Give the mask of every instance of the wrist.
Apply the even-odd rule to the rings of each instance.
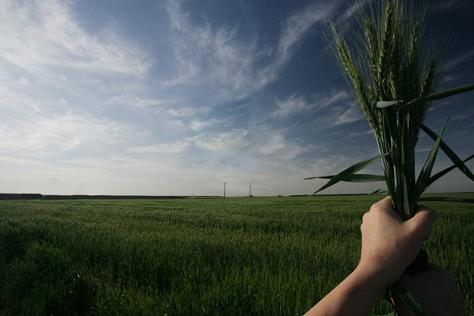
[[[385,290],[391,283],[387,280],[387,273],[377,265],[363,262],[359,262],[359,263],[353,272],[357,277],[359,279],[368,284],[376,289],[382,291],[382,295]]]

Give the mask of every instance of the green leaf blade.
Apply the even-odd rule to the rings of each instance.
[[[444,98],[458,94],[469,91],[474,90],[474,84],[468,84],[470,85],[466,85],[451,89],[447,90],[437,93],[422,97],[414,99],[406,103],[406,105],[408,105],[419,102],[424,102],[441,99]]]
[[[431,174],[432,169],[441,143],[441,138],[444,133],[444,131],[449,120],[449,117],[441,131],[436,139],[435,143],[434,143],[429,155],[426,160],[416,182],[416,191],[418,197],[424,192],[428,185]]]
[[[402,100],[395,100],[393,101],[379,101],[376,103],[376,107],[379,108],[385,108],[401,104],[402,102]]]
[[[358,171],[364,168],[373,163],[379,158],[380,158],[380,155],[378,155],[374,157],[357,163],[345,169],[339,173],[331,177],[329,181],[315,192],[312,194],[316,194],[321,191],[331,186],[332,186],[341,181],[347,180],[348,179],[352,176]]]
[[[456,165],[449,166],[451,167],[446,168],[432,176],[430,178],[428,182],[427,187],[449,172],[457,167]],[[462,161],[465,163],[474,158],[474,154],[465,159]]]
[[[474,176],[472,172],[470,170],[454,151],[443,141],[441,139],[440,144],[440,146],[443,151],[451,160],[457,168],[469,178],[473,181],[474,181]],[[424,132],[434,140],[438,139],[438,135],[433,131],[425,125],[422,124],[420,127]]]
[[[381,175],[367,174],[352,174],[354,175],[348,177],[340,181],[347,182],[354,182],[359,183],[372,182],[376,182],[385,181],[385,176]],[[331,179],[336,176],[334,175],[330,175],[326,176],[316,176],[305,178],[302,180],[323,179]]]
[[[394,283],[389,289],[392,293],[392,294],[396,296],[408,306],[413,313],[417,316],[424,316],[425,314],[421,307],[414,297],[403,287],[397,283]]]

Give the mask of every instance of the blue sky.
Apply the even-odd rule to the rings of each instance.
[[[0,106],[2,113],[0,120],[0,192],[30,192],[68,194],[174,194],[218,195],[222,193],[222,183],[226,181],[229,195],[245,195],[250,181],[255,195],[295,194],[305,192],[305,176],[330,174],[376,153],[376,145],[328,46],[324,33],[330,20],[353,24],[358,7],[351,1],[327,1],[175,0],[165,1],[83,0],[71,1],[49,0],[24,1],[0,0]],[[474,4],[467,0],[429,1],[430,27],[436,28],[445,64],[440,89],[474,82],[474,37],[466,35],[474,29]],[[451,115],[445,139],[463,158],[474,151],[474,94],[470,93],[433,104],[426,121],[429,126],[439,129],[446,117]],[[474,185],[456,171],[432,187],[432,191],[473,191]],[[341,185],[331,188],[327,193],[366,192],[381,185]],[[419,163],[428,154],[431,143],[427,137],[421,137],[419,145]],[[447,166],[450,162],[441,154],[435,168]],[[308,192],[320,186],[322,181],[306,182]]]

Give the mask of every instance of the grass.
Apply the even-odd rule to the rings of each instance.
[[[86,315],[301,315],[348,274],[357,263],[360,244],[359,235],[360,217],[379,196],[320,196],[316,197],[156,200],[0,201],[0,315]],[[425,204],[438,210],[439,218],[426,245],[431,261],[446,267],[456,275],[465,297],[467,315],[474,315],[474,248],[474,214],[473,193],[426,196]],[[379,313],[390,310],[382,302],[375,310]]]

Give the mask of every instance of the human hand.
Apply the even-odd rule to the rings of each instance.
[[[420,210],[410,219],[404,222],[393,210],[391,197],[387,197],[372,205],[369,212],[364,214],[361,227],[362,241],[361,256],[358,268],[373,273],[378,276],[384,286],[388,286],[394,283],[402,274],[407,267],[415,258],[421,247],[423,241],[428,235],[432,225],[436,218],[434,211],[427,209]]]
[[[464,315],[463,306],[463,297],[452,275],[447,270],[435,265],[430,265],[427,269],[417,273],[413,276],[404,273],[397,283],[409,292],[417,302],[426,315],[435,316],[460,316]],[[405,316],[415,315],[408,306],[404,303],[395,299],[395,304],[400,315]]]

